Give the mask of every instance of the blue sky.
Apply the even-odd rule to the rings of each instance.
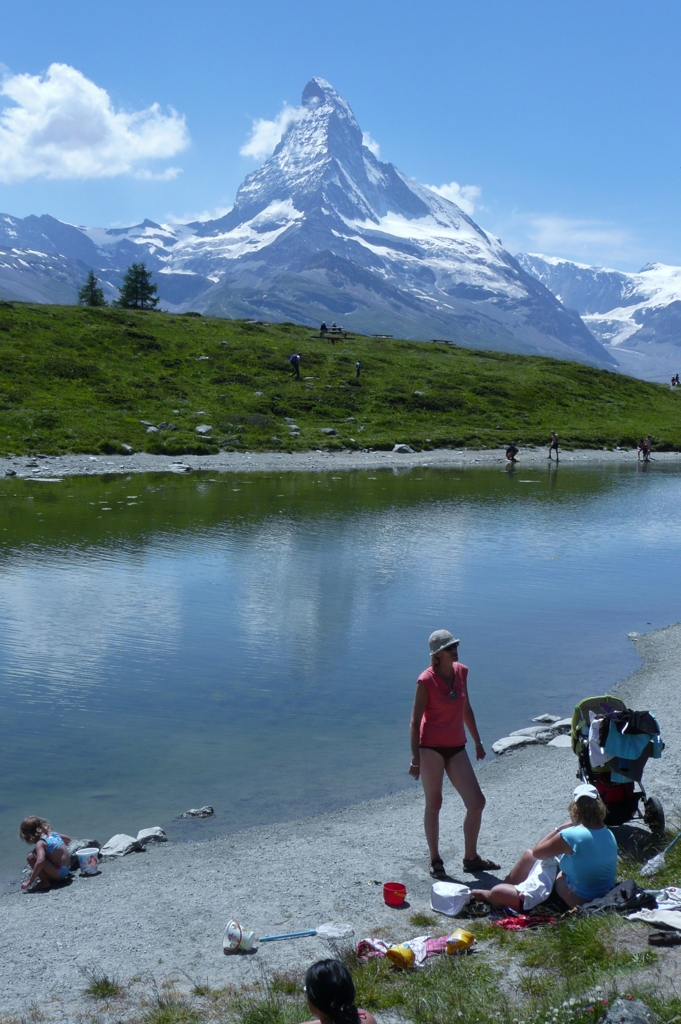
[[[421,182],[439,186],[453,182],[481,190],[473,200],[476,221],[499,236],[510,251],[536,251],[634,270],[650,260],[681,264],[681,3],[622,0],[346,0],[342,3],[209,0],[95,3],[34,0],[29,4],[4,4],[0,53],[4,92],[0,102],[0,211],[18,215],[48,213],[70,222],[103,226],[188,218],[228,208],[242,179],[258,162],[240,153],[256,119],[276,119],[284,103],[297,104],[304,85],[314,74],[328,79],[351,105],[361,126],[380,144],[380,156]],[[55,144],[36,149],[36,126],[48,111]],[[42,78],[53,63],[68,67]]]

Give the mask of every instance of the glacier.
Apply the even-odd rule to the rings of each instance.
[[[180,312],[192,309],[209,315],[316,324],[334,319],[349,330],[423,340],[448,340],[465,346],[580,360],[602,367],[617,368],[611,344],[602,345],[576,312],[566,309],[549,287],[505,250],[500,240],[484,230],[456,204],[376,157],[347,102],[322,78],[313,78],[304,88],[299,115],[289,123],[271,157],[244,179],[231,210],[217,219],[180,224],[158,224],[149,220],[128,228],[98,228],[65,224],[49,216],[18,218],[0,214],[0,297],[71,303],[89,268],[102,280],[106,297],[114,297],[123,272],[131,262],[144,260],[155,275],[163,308]]]

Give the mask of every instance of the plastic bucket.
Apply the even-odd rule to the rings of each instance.
[[[251,930],[243,928],[236,919],[231,919],[226,926],[223,938],[223,952],[227,954],[239,952],[249,952],[254,948],[255,942],[255,933]]]
[[[95,848],[85,848],[77,851],[78,862],[81,875],[93,875],[98,873],[99,869],[99,849]]]
[[[384,900],[387,905],[396,907],[403,905],[407,894],[407,889],[404,884],[396,882],[388,882],[383,885],[383,892]]]

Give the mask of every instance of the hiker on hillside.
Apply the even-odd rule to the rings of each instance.
[[[516,455],[518,454],[519,450],[514,443],[509,443],[506,448],[505,456],[509,461],[514,462],[516,461]]]
[[[555,449],[557,463],[559,460],[559,442],[557,433],[552,430],[551,435],[548,459],[552,461],[552,454]]]
[[[458,641],[448,630],[440,629],[432,633],[428,639],[432,665],[418,677],[410,725],[411,761],[408,773],[416,780],[421,779],[425,796],[424,827],[430,854],[430,875],[438,879],[448,878],[439,851],[439,817],[445,773],[463,800],[466,810],[463,823],[464,841],[463,870],[469,873],[497,870],[499,865],[480,856],[476,847],[485,800],[465,748],[467,728],[474,741],[477,760],[483,760],[486,754],[481,741],[467,689],[468,668],[458,661]]]
[[[361,365],[361,363],[358,359],[355,364],[356,375],[356,379],[360,377]]]
[[[289,361],[293,368],[293,379],[300,379],[300,362],[301,356],[298,354],[294,354],[290,357]]]
[[[616,885],[618,845],[613,834],[604,824],[607,810],[595,786],[583,782],[574,789],[572,802],[568,805],[569,821],[554,829],[531,849],[526,850],[502,883],[489,890],[471,890],[472,897],[483,900],[497,907],[509,907],[515,910],[529,910],[548,898],[557,911],[564,913],[575,907],[604,896]]]
[[[324,335],[327,331],[327,327],[326,322],[322,322],[319,331],[320,335]]]

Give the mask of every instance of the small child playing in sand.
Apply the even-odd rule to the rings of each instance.
[[[65,880],[69,875],[71,860],[67,847],[71,840],[68,836],[54,832],[46,820],[36,816],[29,816],[20,823],[19,836],[25,842],[34,844],[34,849],[27,857],[27,861],[32,870],[30,876],[21,886],[22,890],[47,891],[53,882]]]

